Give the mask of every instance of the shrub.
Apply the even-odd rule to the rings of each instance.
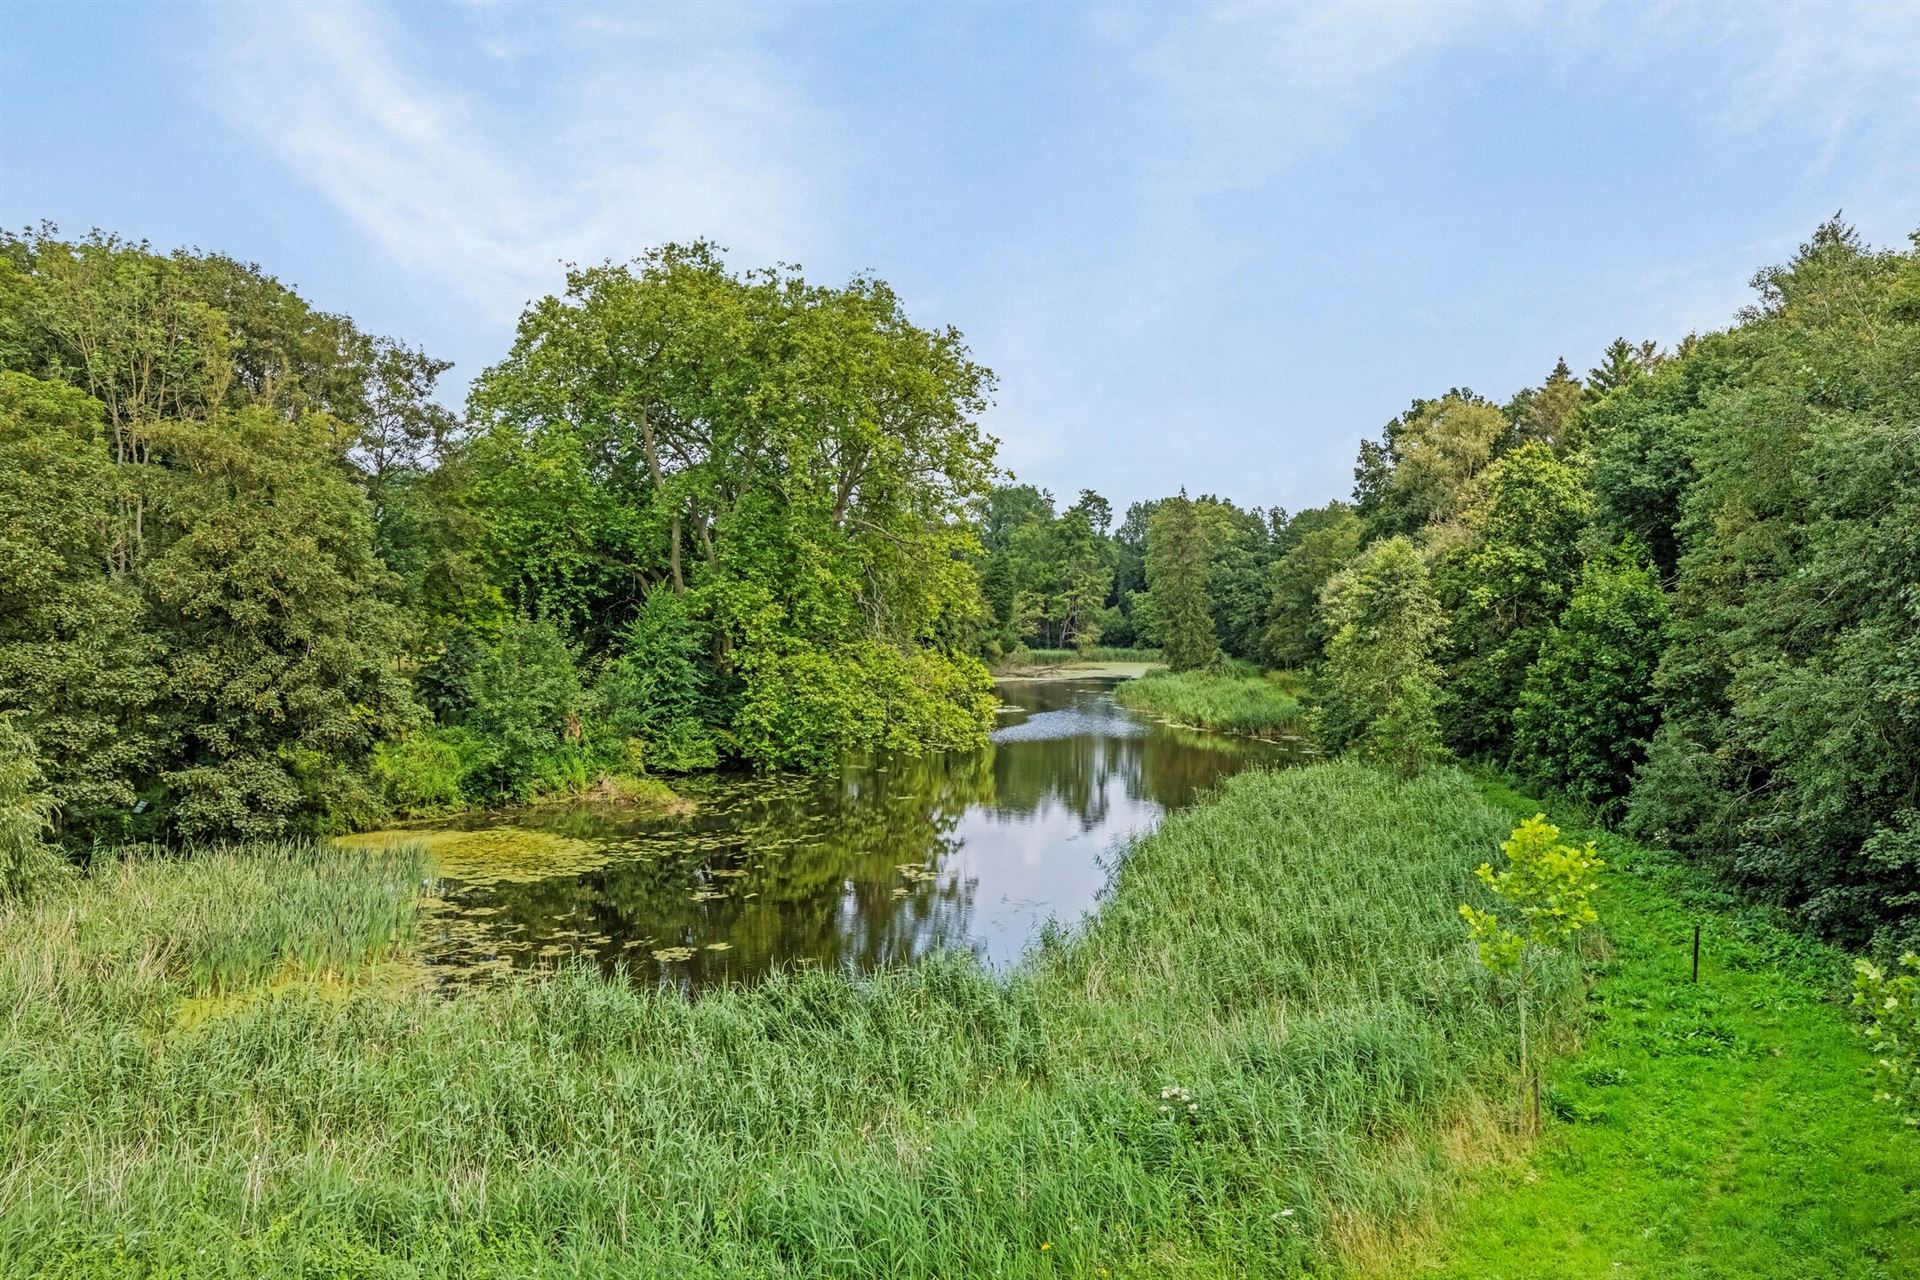
[[[372,772],[388,802],[397,812],[409,816],[424,816],[458,810],[478,798],[468,788],[484,789],[486,776],[496,764],[497,746],[482,735],[463,727],[451,726],[411,734],[377,746],[373,757]]]
[[[930,650],[901,651],[885,643],[871,642],[831,651],[806,649],[790,653],[754,652],[742,662],[746,692],[735,723],[743,755],[768,767],[818,767],[834,762],[846,751],[881,747],[907,751],[963,748],[981,744],[992,721],[994,704],[989,673],[977,659]]]
[[[583,731],[581,715],[586,703],[572,651],[556,626],[547,620],[516,618],[503,627],[501,636],[476,665],[471,678],[472,707],[468,722],[499,744],[491,772],[492,790],[511,799],[529,796],[541,759],[555,751],[562,743],[577,739]]]
[[[651,593],[622,637],[619,654],[596,683],[594,692],[610,730],[618,737],[642,741],[650,767],[663,772],[685,772],[716,767],[721,756],[722,738],[716,728],[726,717],[705,652],[710,641],[707,629],[693,614],[684,595],[665,590]]]
[[[1862,1031],[1871,1042],[1875,1060],[1872,1070],[1879,1098],[1897,1108],[1908,1126],[1920,1126],[1920,954],[1909,952],[1901,957],[1900,966],[1910,972],[1891,976],[1867,959],[1856,961],[1854,1005],[1863,1009],[1869,1021]]]
[[[691,718],[682,718],[668,723],[647,737],[628,740],[643,745],[640,756],[651,770],[668,773],[686,773],[717,768],[721,758],[721,739],[707,726]]]

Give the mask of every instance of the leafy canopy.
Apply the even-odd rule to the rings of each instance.
[[[1481,863],[1475,875],[1491,892],[1512,906],[1514,926],[1510,929],[1497,913],[1463,904],[1460,908],[1483,963],[1493,972],[1510,973],[1520,965],[1526,947],[1556,950],[1599,919],[1590,899],[1597,886],[1597,871],[1605,865],[1591,840],[1580,847],[1560,842],[1560,830],[1539,813],[1517,826],[1501,846],[1508,865],[1496,872],[1490,863]]]

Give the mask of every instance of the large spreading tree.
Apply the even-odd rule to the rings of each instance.
[[[528,308],[509,356],[478,379],[469,406],[475,425],[472,500],[487,530],[493,571],[515,608],[559,618],[590,647],[606,647],[657,591],[688,597],[680,615],[699,629],[725,708],[721,730],[746,758],[768,765],[820,764],[852,746],[960,746],[982,739],[992,708],[983,667],[962,649],[979,615],[974,532],[966,517],[992,479],[994,443],[976,424],[993,382],[953,330],[916,327],[885,283],[863,276],[842,287],[816,286],[785,270],[730,272],[709,244],[661,248],[635,263],[570,271],[565,292]]]

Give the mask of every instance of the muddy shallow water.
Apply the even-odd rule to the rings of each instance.
[[[1011,681],[998,687],[1003,704],[991,744],[976,752],[872,761],[826,777],[712,775],[675,783],[699,808],[690,816],[645,818],[605,808],[577,807],[467,817],[417,829],[434,855],[442,885],[424,940],[427,961],[451,981],[581,953],[627,969],[636,980],[690,988],[753,981],[774,966],[803,963],[862,970],[904,963],[937,948],[967,949],[996,966],[1016,961],[1049,918],[1072,923],[1093,904],[1124,841],[1235,771],[1293,759],[1287,746],[1177,729],[1115,705],[1110,678]]]

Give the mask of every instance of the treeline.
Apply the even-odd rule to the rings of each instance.
[[[255,267],[221,256],[38,232],[0,239],[0,715],[31,754],[0,771],[46,793],[68,842],[274,834],[590,788],[647,769],[822,766],[850,749],[972,746],[992,722],[985,659],[1025,647],[1155,646],[1178,671],[1239,659],[1311,671],[1321,743],[1412,769],[1441,753],[1500,762],[1594,804],[1846,940],[1903,946],[1920,932],[1920,253],[1871,251],[1837,221],[1755,282],[1759,296],[1730,329],[1666,349],[1618,340],[1583,379],[1565,365],[1503,403],[1460,389],[1414,403],[1360,450],[1353,499],[1291,514],[1183,494],[1114,511],[1091,491],[1060,511],[1049,493],[1001,481],[978,418],[993,384],[954,331],[915,327],[877,279],[821,288],[786,270],[733,272],[703,243],[568,273],[564,292],[529,306],[509,354],[476,381],[463,416],[434,398],[445,363],[320,311]]]
[[[1321,744],[1411,769],[1441,754],[1501,763],[1602,809],[1643,837],[1686,850],[1758,896],[1794,907],[1808,923],[1849,942],[1890,950],[1920,942],[1920,252],[1873,252],[1837,221],[1822,226],[1789,263],[1756,275],[1757,298],[1730,329],[1665,349],[1617,340],[1584,379],[1561,361],[1541,383],[1500,404],[1462,388],[1413,404],[1360,449],[1353,500],[1287,515],[1180,497],[1134,509],[1113,550],[1119,567],[1097,623],[1105,640],[1129,626],[1164,647],[1173,666],[1205,667],[1218,651],[1313,672]]]
[[[1205,664],[1217,653],[1250,660],[1261,658],[1270,566],[1292,543],[1284,510],[1244,509],[1217,497],[1159,499],[1132,503],[1116,528],[1110,503],[1093,490],[1083,490],[1074,504],[1059,512],[1052,494],[1028,484],[1003,483],[988,492],[979,523],[979,564],[986,619],[977,641],[988,660],[1019,649],[1158,648],[1169,638],[1177,650],[1184,641],[1204,651],[1197,663],[1183,650],[1168,657],[1180,668]],[[1158,520],[1161,537],[1150,536]]]
[[[984,740],[993,701],[976,649],[980,610],[970,515],[993,475],[993,442],[976,424],[993,382],[953,331],[918,328],[878,279],[821,288],[786,270],[733,272],[708,245],[668,246],[632,264],[571,270],[563,293],[528,307],[509,355],[476,380],[464,417],[434,398],[447,364],[318,309],[256,267],[216,254],[161,252],[98,234],[73,242],[45,229],[0,239],[0,718],[16,758],[0,763],[52,800],[51,818],[68,843],[328,831],[385,817],[583,790],[648,769],[687,770],[734,759],[768,767],[819,765],[852,748],[965,746]]]

